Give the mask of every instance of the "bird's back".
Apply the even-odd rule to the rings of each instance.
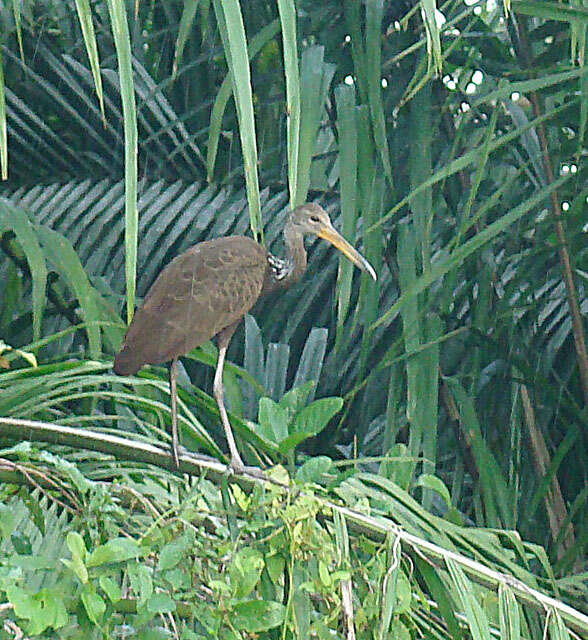
[[[163,269],[149,290],[128,329],[120,351],[115,357],[114,372],[123,375],[133,374],[144,364],[158,364],[187,353],[237,321],[252,307],[261,292],[268,267],[266,250],[250,238],[243,236],[230,236],[200,243],[178,256]]]

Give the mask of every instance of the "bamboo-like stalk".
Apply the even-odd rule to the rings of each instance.
[[[522,602],[541,611],[556,610],[569,627],[581,633],[588,633],[588,616],[567,605],[528,586],[518,579],[490,568],[476,561],[411,534],[382,517],[368,516],[315,495],[324,507],[342,515],[352,530],[376,541],[383,541],[388,536],[395,537],[415,552],[432,561],[452,561],[459,565],[473,581],[495,591],[502,585],[508,586]],[[119,458],[155,465],[169,470],[171,463],[170,453],[164,448],[142,442],[136,442],[126,438],[39,421],[0,417],[0,437],[19,440],[29,440],[53,443],[107,453]],[[226,476],[228,467],[213,459],[190,453],[181,453],[179,460],[181,473],[196,475],[206,473],[208,478],[214,481]],[[268,481],[236,474],[230,477],[229,481],[250,487],[256,483]],[[6,470],[0,477],[7,482],[11,478],[18,482],[17,474]]]
[[[567,240],[562,220],[562,213],[561,204],[556,189],[550,191],[550,197],[554,228],[557,240],[557,248],[572,326],[572,331],[585,406],[588,407],[588,357],[581,313],[572,268]],[[551,156],[547,140],[547,136],[542,111],[536,91],[529,91],[529,97],[534,117],[537,122],[536,131],[539,141],[547,185],[553,185],[556,180],[553,172]],[[519,53],[519,57],[527,68],[532,69],[533,65],[532,55],[528,42],[526,26],[524,20],[517,23],[521,46]]]

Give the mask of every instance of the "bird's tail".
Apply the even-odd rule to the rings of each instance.
[[[125,343],[120,351],[115,356],[113,369],[116,374],[121,375],[133,375],[139,370],[143,363],[138,361],[132,350]]]

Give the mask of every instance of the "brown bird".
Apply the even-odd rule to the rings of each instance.
[[[177,420],[177,395],[176,384],[178,358],[216,335],[218,346],[218,358],[214,381],[214,396],[218,405],[231,456],[230,466],[235,472],[261,474],[259,469],[245,466],[238,451],[224,404],[222,379],[226,350],[237,325],[259,297],[289,286],[299,278],[305,270],[307,261],[303,238],[304,234],[312,234],[328,241],[375,280],[376,274],[367,260],[334,229],[327,213],[318,205],[311,203],[294,208],[283,230],[286,255],[284,259],[273,255],[252,239],[242,236],[224,237],[196,244],[170,262],[159,275],[146,295],[127,330],[122,346],[114,361],[114,371],[120,375],[133,375],[145,364],[158,364],[171,360],[169,377],[171,402],[172,455],[175,467],[179,467]]]

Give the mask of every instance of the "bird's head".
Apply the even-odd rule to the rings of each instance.
[[[340,251],[359,268],[368,273],[375,281],[377,278],[376,273],[368,261],[335,230],[327,213],[322,207],[314,203],[308,203],[295,208],[290,215],[290,223],[296,232],[303,234],[311,234],[321,238],[329,242]]]

